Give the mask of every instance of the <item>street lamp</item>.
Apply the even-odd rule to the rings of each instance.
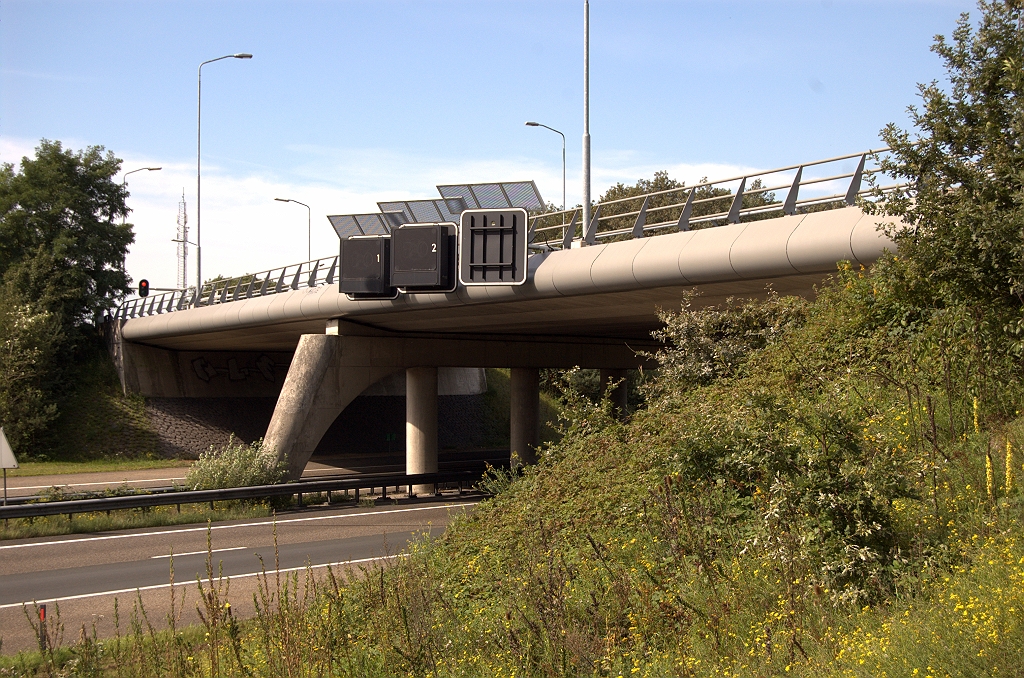
[[[220,57],[202,62],[199,66],[198,73],[197,140],[197,193],[196,216],[196,254],[197,276],[196,295],[200,293],[202,289],[201,258],[201,131],[201,70],[204,65],[229,58],[242,59],[251,59],[253,54],[243,53],[237,53]]]
[[[584,128],[582,153],[583,157],[583,201],[582,199],[584,241],[586,240],[590,226],[591,212],[591,141],[589,123],[590,114],[589,97],[589,35],[590,31],[589,12],[589,1],[585,0],[584,5]]]
[[[566,148],[565,135],[558,130],[538,122],[528,121],[524,125],[534,127],[542,127],[558,134],[562,137],[562,154],[563,176],[563,201],[562,205],[563,215],[563,227],[565,223],[566,195],[566,155],[565,150]]]
[[[307,261],[311,261],[311,212],[309,206],[297,200],[289,199],[275,198],[275,201],[285,202],[286,203],[290,202],[304,206],[307,210],[307,219],[308,241],[308,255]]]
[[[127,176],[133,173],[144,171],[158,171],[162,169],[162,167],[146,167],[137,169],[128,172],[123,175],[122,186],[123,190],[126,186],[126,182]],[[125,223],[126,215],[122,217],[122,225],[126,224]]]

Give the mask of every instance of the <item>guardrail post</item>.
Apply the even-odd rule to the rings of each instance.
[[[646,217],[649,201],[649,196],[645,196],[644,200],[639,213],[634,224],[632,232],[632,237],[635,239],[644,237],[644,228],[646,224]]]
[[[303,500],[303,493],[299,492],[298,494],[297,492],[297,504],[300,508],[304,507]]]
[[[783,211],[785,215],[796,215],[796,205],[798,198],[799,190],[802,178],[802,165],[797,170],[793,183],[785,201]]]
[[[599,220],[601,208],[601,204],[598,204],[594,212],[589,225],[586,225],[586,231],[584,239],[585,243],[589,245],[594,245],[596,242],[596,236],[599,225]]]
[[[569,225],[562,227],[564,228],[562,244],[562,249],[565,250],[570,249],[575,236],[576,225],[579,214],[579,210],[573,211],[573,217]]]
[[[745,178],[743,178],[738,188],[728,214],[727,222],[731,224],[736,224],[740,222],[740,211],[742,207],[742,200],[745,188]]]
[[[856,204],[856,198],[859,193],[866,159],[866,154],[861,156],[856,170],[853,175],[845,200],[846,204],[852,206]]]
[[[692,214],[694,200],[696,191],[696,187],[693,187],[690,192],[684,207],[677,223],[677,230],[683,232],[690,230],[689,220]]]

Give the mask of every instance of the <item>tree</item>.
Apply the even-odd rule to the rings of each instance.
[[[22,454],[33,455],[41,448],[49,425],[56,419],[59,399],[73,390],[74,368],[89,351],[96,351],[95,331],[89,332],[90,324],[128,292],[130,280],[123,267],[127,248],[134,240],[131,224],[118,223],[127,213],[125,188],[113,180],[120,170],[120,160],[100,147],[90,147],[78,153],[63,149],[60,143],[42,140],[33,159],[23,158],[17,172],[11,163],[0,164],[0,423]]]
[[[52,313],[66,331],[80,327],[114,306],[118,298],[129,292],[130,279],[124,269],[126,250],[134,240],[131,224],[118,223],[128,212],[125,188],[112,179],[120,172],[121,161],[97,145],[78,152],[63,149],[60,142],[41,140],[34,159],[23,158],[18,172],[10,162],[0,166],[0,279],[12,286],[37,310]]]
[[[20,302],[16,293],[8,289],[0,298],[0,424],[17,452],[29,459],[38,436],[56,417],[57,409],[51,398],[54,351],[61,338],[60,328],[51,314],[44,312],[33,312],[32,307]]]
[[[910,133],[890,123],[880,134],[893,151],[880,165],[888,174],[907,181],[910,187],[881,198],[875,209],[901,218],[907,226],[893,234],[899,250],[897,262],[905,290],[922,308],[964,303],[986,317],[978,323],[997,328],[1019,347],[1024,333],[1024,194],[1024,20],[1019,2],[980,2],[981,19],[975,31],[967,14],[962,14],[950,41],[938,35],[932,49],[943,60],[949,83],[919,85],[921,105],[908,108],[915,130]]]

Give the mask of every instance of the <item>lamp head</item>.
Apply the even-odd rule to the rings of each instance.
[[[149,167],[144,169],[151,171],[158,171],[162,169],[162,167]]]
[[[238,53],[236,54],[232,54],[233,58],[240,59],[250,59],[254,56],[253,55],[248,53]]]
[[[285,202],[289,202],[292,200],[288,199],[277,198],[273,199],[276,201]]]
[[[536,122],[531,121],[527,121],[524,125],[534,127],[540,126],[540,124]]]

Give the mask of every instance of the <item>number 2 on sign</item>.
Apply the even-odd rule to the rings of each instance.
[[[436,243],[431,243],[431,251],[432,253],[436,253]]]

